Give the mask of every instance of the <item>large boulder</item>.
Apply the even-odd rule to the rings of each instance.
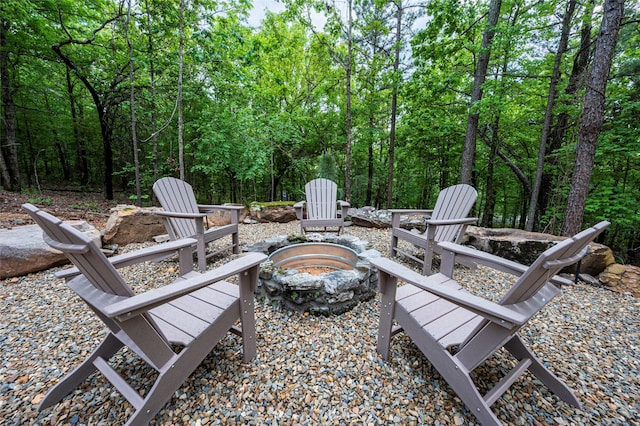
[[[207,215],[207,222],[210,227],[215,226],[222,226],[226,225],[231,224],[231,212],[227,210],[215,210],[215,211]],[[243,208],[238,211],[238,222],[240,223],[244,222],[248,215],[248,211],[246,207],[242,206]],[[234,204],[223,204],[226,206],[238,206],[240,205]]]
[[[599,281],[609,288],[617,292],[623,293],[627,292],[631,293],[636,297],[640,297],[640,267],[631,265],[624,265],[615,263],[608,266],[598,277]]]
[[[0,279],[20,276],[68,263],[66,256],[59,251],[51,248],[43,241],[41,228],[37,225],[29,225],[8,229],[0,229],[0,274]],[[77,220],[65,222],[89,236],[100,248],[101,242],[100,232],[85,221]]]
[[[103,243],[106,245],[125,245],[133,243],[141,243],[149,241],[153,241],[156,236],[166,234],[166,229],[161,218],[154,213],[160,209],[155,207],[143,208],[132,205],[118,205],[111,210],[111,214],[107,222],[103,236]]]
[[[297,220],[295,210],[292,205],[277,203],[251,203],[250,211],[249,213],[252,220],[262,223],[272,222],[281,223],[286,223]]]
[[[542,252],[566,238],[543,233],[529,232],[517,229],[507,228],[499,228],[495,229],[469,226],[465,234],[462,243],[483,251],[526,265],[532,264]],[[580,273],[596,276],[602,272],[606,267],[614,262],[613,252],[606,246],[592,242],[589,246],[589,252],[580,264]],[[575,272],[575,267],[569,268],[564,272]]]
[[[378,210],[370,206],[358,208],[349,208],[348,215],[352,224],[356,226],[381,229],[390,228],[392,221],[392,213],[388,210]],[[404,214],[400,216],[400,227],[409,230],[415,230],[421,233],[425,231],[426,227],[425,222],[427,215],[423,214]]]
[[[350,208],[348,211],[348,215],[353,225],[362,227],[382,229],[391,227],[391,214],[386,210],[377,210],[373,207],[369,206],[358,208]]]

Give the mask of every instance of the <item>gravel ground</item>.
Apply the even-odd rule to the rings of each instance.
[[[390,360],[384,363],[375,352],[379,301],[378,297],[343,315],[325,318],[282,311],[266,303],[257,303],[258,358],[248,364],[242,363],[240,340],[232,334],[222,340],[157,415],[152,424],[374,424],[476,424],[476,420],[411,341],[402,333],[392,339]],[[640,302],[635,298],[582,284],[568,287],[520,332],[536,353],[574,390],[584,406],[577,410],[560,400],[527,373],[494,404],[493,411],[507,424],[561,425],[570,424],[640,424],[639,334]],[[101,375],[92,375],[68,398],[39,414],[36,405],[49,388],[90,352],[105,334],[105,328],[79,299],[54,274],[54,269],[16,279],[0,281],[0,341],[3,347],[0,368],[0,423],[9,424],[123,424],[132,408]],[[460,269],[455,276],[475,293],[495,299],[512,281],[511,277],[482,268],[474,271]],[[175,261],[126,268],[125,274],[137,291],[166,282],[174,273]],[[297,223],[281,224],[240,225],[241,241],[248,245],[272,236],[287,235],[298,231]],[[123,375],[135,378],[143,389],[154,374],[132,353],[123,351],[113,359]],[[506,372],[514,363],[500,352],[475,371],[478,384],[483,388]],[[384,255],[388,254],[389,231],[350,227],[347,233],[368,241]],[[229,260],[230,256],[211,263],[210,268]],[[123,251],[139,248],[140,244],[124,247]]]

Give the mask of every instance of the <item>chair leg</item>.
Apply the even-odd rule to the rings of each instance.
[[[389,255],[391,259],[392,258],[394,257],[396,253],[396,249],[398,244],[398,237],[394,235],[392,230],[391,244],[390,253]]]
[[[219,329],[212,329],[201,335],[201,339],[194,341],[191,345],[184,348],[159,371],[159,375],[152,387],[146,395],[142,404],[127,421],[126,426],[141,425],[147,425],[152,418],[158,413],[185,381],[197,368],[219,340],[228,331]],[[228,311],[227,315],[237,315],[232,311]]]
[[[255,310],[253,293],[257,284],[257,280],[258,268],[252,268],[248,274],[241,274],[240,279],[240,316],[242,329],[243,361],[248,362],[255,358],[257,352],[256,335]]]
[[[108,360],[120,349],[124,346],[110,331],[105,338],[97,348],[86,359],[49,391],[38,407],[40,411],[57,403],[70,393],[82,382],[90,375],[97,370],[93,363],[95,359],[99,357]]]
[[[202,272],[206,270],[206,244],[203,236],[198,236],[197,245],[197,253],[198,269]]]
[[[397,278],[388,274],[383,271],[379,271],[379,290],[381,294],[380,309],[380,313],[377,343],[377,351],[385,361],[389,359],[390,344],[395,308],[395,302],[397,286]]]
[[[135,411],[125,424],[127,426],[140,426],[147,425],[149,422],[171,398],[173,394],[195,370],[206,354],[195,354],[189,349],[185,348],[175,362],[169,362],[163,370],[159,372],[159,376],[150,390],[146,395],[143,404],[135,410]],[[197,364],[194,358],[201,358]]]
[[[239,246],[239,234],[238,232],[234,232],[233,234],[232,232],[232,246],[233,244],[232,253],[234,254],[238,254],[240,253]]]
[[[197,253],[198,269],[203,273],[206,269],[206,244],[204,234],[204,221],[201,219],[195,221],[196,227],[196,232],[195,237],[197,241],[196,249]]]
[[[448,366],[439,365],[438,371],[443,377],[456,394],[464,403],[473,415],[485,426],[489,425],[502,426],[503,424],[492,411],[490,406],[479,392],[469,373],[465,368],[457,363],[455,359],[449,358]]]
[[[425,249],[422,274],[426,276],[431,275],[431,270],[433,258],[433,246],[434,242],[432,241],[428,241]]]
[[[400,321],[405,331],[456,394],[463,402],[474,416],[485,426],[489,425],[502,426],[502,423],[492,411],[490,406],[479,392],[475,384],[470,377],[470,372],[458,359],[451,355],[447,349],[443,347],[430,335],[425,333],[420,324],[413,320],[408,322]]]
[[[508,342],[504,346],[516,359],[520,360],[526,358],[531,359],[531,364],[528,368],[541,382],[562,400],[576,407],[582,407],[580,402],[568,386],[542,364],[527,347],[520,337],[516,335]]]

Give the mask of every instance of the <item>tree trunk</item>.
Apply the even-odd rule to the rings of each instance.
[[[129,52],[129,71],[130,93],[131,126],[131,133],[134,164],[134,175],[136,195],[136,203],[138,206],[142,206],[142,197],[140,179],[140,169],[138,153],[138,145],[136,128],[137,126],[136,120],[135,99],[135,90],[133,52],[133,46],[132,46],[129,32],[131,23],[131,0],[128,0],[127,19],[126,18],[125,34]]]
[[[9,190],[17,192],[21,190],[21,183],[19,166],[15,124],[15,114],[10,81],[9,68],[6,46],[6,33],[9,29],[8,24],[5,20],[0,20],[0,78],[2,105],[4,115],[5,135],[5,142],[0,141],[0,173],[1,179]]]
[[[353,26],[352,17],[352,0],[348,0],[348,31],[347,38],[348,49],[346,69],[346,125],[347,139],[346,144],[345,179],[345,200],[349,202],[351,198],[351,167],[352,145],[352,132],[351,89],[353,53],[353,47],[352,30]]]
[[[482,217],[481,227],[491,227],[493,223],[496,198],[496,190],[494,186],[494,165],[497,160],[498,144],[499,115],[493,123],[490,137],[492,141],[490,148],[490,154],[488,162],[486,175],[487,175],[485,186],[485,202]]]
[[[538,199],[539,210],[543,212],[549,207],[550,201],[555,188],[554,181],[556,177],[554,171],[558,161],[557,157],[553,154],[563,145],[566,134],[571,125],[570,120],[569,106],[576,102],[577,94],[584,85],[583,78],[589,63],[590,55],[593,6],[593,1],[587,7],[583,20],[583,25],[581,31],[581,39],[580,46],[574,57],[573,64],[565,92],[564,111],[559,114],[555,125],[551,131],[548,150],[546,151],[552,155],[547,155],[546,163],[551,167],[547,168],[552,172],[543,172],[541,187]]]
[[[65,68],[66,76],[67,91],[69,99],[74,139],[76,150],[76,167],[80,174],[80,184],[85,187],[89,181],[89,173],[86,149],[83,138],[80,133],[78,121],[78,113],[76,105],[75,96],[73,90],[73,85],[71,79],[71,75],[68,67]]]
[[[581,122],[578,137],[572,183],[565,213],[565,220],[562,235],[567,236],[574,235],[581,229],[589,186],[592,175],[597,143],[604,119],[605,105],[605,93],[611,66],[624,9],[624,0],[605,0],[603,7],[603,14],[601,27],[596,44],[593,63],[587,82]]]
[[[63,174],[63,179],[65,182],[71,180],[71,164],[68,158],[68,150],[67,145],[64,139],[60,137],[57,128],[58,123],[55,121],[55,117],[49,115],[49,122],[51,126],[51,138],[53,142]],[[43,97],[47,112],[52,110],[49,100],[49,97],[46,92]],[[29,132],[27,128],[27,135]],[[35,169],[36,164],[34,164]]]
[[[474,76],[474,83],[471,96],[469,110],[465,139],[461,163],[461,170],[460,183],[471,184],[472,180],[472,174],[475,158],[476,141],[479,117],[479,113],[475,110],[477,102],[482,99],[482,86],[485,80],[490,56],[490,48],[492,40],[495,34],[495,29],[500,14],[501,0],[491,0],[489,10],[487,21],[487,27],[484,33],[481,46],[481,51],[479,55]]]
[[[373,188],[374,166],[374,161],[373,157],[374,153],[374,145],[373,138],[371,135],[368,142],[368,152],[367,165],[368,169],[367,174],[367,185],[365,199],[365,205],[371,206]],[[373,129],[375,125],[375,121],[372,110],[370,112],[369,119],[369,123],[370,129]]]
[[[576,4],[576,0],[570,0],[567,6],[563,19],[559,45],[555,57],[554,64],[550,81],[547,102],[539,147],[536,173],[530,199],[525,229],[527,231],[533,231],[539,215],[537,208],[538,204],[538,197],[542,181],[547,144],[554,116],[553,111],[557,94],[557,85],[560,80],[560,68],[563,56],[567,49],[568,42],[571,26],[570,26]]]
[[[389,149],[389,158],[387,184],[387,199],[386,208],[389,209],[392,207],[393,193],[394,156],[395,146],[397,105],[399,78],[400,53],[401,47],[401,29],[403,8],[402,1],[398,0],[397,6],[395,48],[395,54],[393,70],[393,82],[391,104],[391,119],[390,126]]]
[[[158,147],[156,107],[155,102],[156,92],[154,52],[154,47],[151,26],[151,15],[150,6],[148,0],[145,0],[145,5],[147,21],[148,43],[149,76],[150,80],[151,92],[150,106],[151,110],[151,124],[153,147],[152,159],[153,163],[153,181],[155,182],[158,178]]]
[[[100,95],[86,77],[80,74],[74,62],[68,57],[62,53],[60,43],[51,47],[55,53],[62,59],[66,66],[75,72],[75,73],[90,93],[95,104],[100,124],[103,146],[105,173],[105,198],[109,200],[113,200],[113,154],[111,137],[112,133],[108,119],[109,115],[109,109],[102,100]]]
[[[180,0],[179,13],[179,62],[178,85],[178,97],[177,101],[178,107],[178,149],[179,167],[180,179],[185,180],[184,158],[183,120],[182,97],[183,86],[182,88],[184,60],[184,18],[185,0]]]
[[[68,69],[72,70],[77,77],[89,92],[95,105],[99,120],[103,145],[105,178],[104,176],[105,195],[106,199],[113,200],[113,165],[112,132],[111,125],[109,119],[113,107],[107,100],[112,93],[107,92],[102,96],[91,83],[87,77],[80,72],[74,61],[62,52],[62,47],[71,44],[92,44],[93,39],[78,41],[71,38],[51,46],[54,52],[61,59]],[[121,15],[119,14],[106,20],[98,29],[93,32],[94,36],[108,25],[120,19]],[[119,75],[116,75],[110,85],[112,91],[117,87],[121,80]],[[64,21],[59,23],[64,27]]]

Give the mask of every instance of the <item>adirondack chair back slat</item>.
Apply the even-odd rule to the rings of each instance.
[[[153,188],[154,193],[165,210],[180,213],[199,213],[199,211],[192,186],[188,182],[173,178],[162,178],[154,183]],[[196,228],[194,220],[190,219],[173,218],[169,218],[173,232],[176,234],[173,238],[177,239],[190,237],[196,234]]]
[[[153,186],[153,191],[165,211],[156,213],[162,217],[171,241],[186,238],[193,238],[198,241],[194,248],[198,258],[198,268],[202,271],[206,270],[206,259],[230,249],[234,254],[239,254],[239,238],[238,225],[240,206],[208,205],[198,205],[192,186],[186,182],[172,177],[165,177],[156,181]],[[208,227],[206,214],[220,212],[230,217],[230,223],[217,226]],[[227,237],[231,237],[231,244],[215,247],[208,251],[207,245],[212,242]]]
[[[477,192],[473,187],[463,184],[459,184],[444,189],[440,193],[433,210],[432,219],[436,220],[454,218],[463,218],[468,215],[477,198]],[[436,242],[448,241],[453,242],[459,242],[458,240],[462,235],[461,231],[462,225],[445,225],[436,227],[435,238]]]
[[[562,267],[577,262],[586,250],[587,245],[608,226],[609,222],[602,222],[548,249],[528,268],[480,251],[450,243],[442,245],[447,267],[444,272],[425,277],[388,259],[378,258],[370,261],[379,270],[380,308],[377,349],[385,361],[390,353],[391,336],[403,330],[410,338],[482,424],[499,426],[504,423],[491,411],[491,405],[527,370],[562,400],[576,407],[580,407],[580,402],[570,389],[528,347],[518,334],[519,330],[543,307],[561,292],[554,277]],[[497,304],[469,293],[452,277],[455,256],[499,270],[505,270],[505,264],[510,263],[509,271],[520,277]],[[483,395],[477,387],[473,371],[501,348],[515,359],[516,364]],[[396,286],[401,281],[407,282],[403,287]]]
[[[573,264],[572,258],[585,250],[590,242],[594,240],[597,236],[607,228],[609,222],[602,222],[558,243],[541,254],[503,297],[500,302],[502,304],[514,304],[528,299],[533,295],[538,292],[540,288],[547,284],[551,277],[559,273],[565,263]],[[556,266],[544,267],[547,262],[557,262]],[[563,261],[569,259],[569,263]]]
[[[293,206],[297,217],[300,221],[301,231],[303,234],[309,230],[324,232],[335,232],[341,234],[345,225],[345,221],[350,205],[347,201],[338,200],[338,191],[337,184],[330,180],[323,178],[317,178],[305,184],[305,192],[306,200],[295,203]]]
[[[399,253],[423,265],[422,275],[430,275],[433,257],[433,253],[441,253],[438,243],[445,242],[459,243],[462,239],[467,226],[476,222],[478,218],[467,217],[477,198],[477,192],[472,186],[464,184],[457,184],[441,190],[433,210],[412,209],[390,210],[392,214],[392,224],[390,256],[394,257]],[[404,229],[400,217],[405,214],[416,214],[429,215],[426,224],[426,230],[421,234],[412,230]],[[424,249],[424,255],[422,259],[399,244],[401,239],[419,248]]]
[[[588,244],[608,226],[608,222],[602,222],[592,227],[587,229],[559,243],[543,252],[500,300],[499,304],[504,305],[520,304],[522,312],[531,318],[558,294],[559,290],[554,284],[550,283],[551,278],[559,272],[562,266],[545,267],[545,263],[553,261],[563,264],[565,259],[569,259],[570,265],[572,259],[585,250]],[[500,335],[506,341],[516,334],[522,326],[515,326],[508,329],[484,318],[461,346],[459,352],[459,359],[470,369],[474,368],[492,354],[494,349],[487,345],[486,342],[495,342]]]
[[[337,184],[327,179],[320,178],[308,182],[305,186],[305,190],[307,205],[307,215],[308,219],[335,219],[337,210]]]
[[[51,215],[32,206],[26,204],[25,207],[32,218],[41,228],[44,232],[44,240],[52,245],[59,244],[67,244],[87,247],[86,253],[65,252],[68,258],[97,288],[105,293],[122,296],[130,296],[134,294],[97,246],[89,237]]]
[[[255,324],[253,292],[257,283],[259,265],[267,258],[264,254],[252,253],[231,261],[221,267],[204,274],[191,274],[179,277],[171,284],[136,295],[127,285],[114,265],[124,266],[151,259],[165,247],[168,257],[185,248],[190,248],[191,240],[144,249],[126,255],[127,262],[119,263],[123,258],[109,260],[87,236],[51,215],[25,203],[24,208],[44,232],[44,240],[53,247],[61,250],[74,264],[80,272],[67,281],[69,288],[75,292],[110,330],[100,344],[75,368],[49,390],[38,407],[42,410],[59,402],[66,396],[75,391],[86,378],[98,371],[129,401],[135,410],[128,420],[126,425],[143,425],[149,422],[227,332],[232,331],[241,336],[245,362],[256,356]],[[109,361],[127,364],[140,362],[136,357],[125,356],[118,361],[111,358],[124,347],[136,354],[157,372],[153,384],[141,394]],[[238,284],[226,283],[225,278],[233,275],[237,277]]]

